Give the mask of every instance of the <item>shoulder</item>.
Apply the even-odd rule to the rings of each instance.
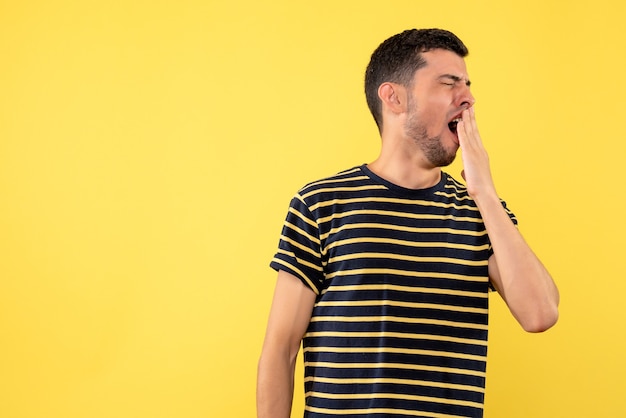
[[[341,197],[343,195],[365,190],[372,187],[376,187],[371,180],[363,170],[361,166],[356,166],[333,175],[307,184],[298,191],[297,196],[306,201],[315,201],[332,199]]]
[[[323,217],[333,213],[340,209],[344,209],[356,205],[360,205],[364,202],[372,199],[384,192],[386,188],[382,185],[372,180],[363,169],[363,166],[358,166],[340,172],[331,176],[309,183],[300,189],[293,198],[292,204],[298,205],[312,214],[312,217]]]
[[[360,166],[356,166],[333,175],[308,183],[297,192],[302,195],[319,190],[323,189],[339,187],[352,183],[359,180],[366,180],[367,176],[363,172]]]

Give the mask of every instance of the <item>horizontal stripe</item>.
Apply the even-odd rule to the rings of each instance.
[[[452,321],[422,318],[415,318],[388,316],[359,316],[355,317],[335,316],[316,316],[311,319],[311,322],[376,322],[381,321],[417,324],[443,326],[448,327],[474,329],[487,331],[488,326],[484,324],[468,323]]]
[[[473,245],[449,242],[417,242],[391,238],[365,237],[359,237],[357,238],[350,238],[342,240],[338,240],[328,244],[324,249],[324,254],[334,247],[339,247],[344,245],[357,244],[379,243],[416,248],[438,248],[455,249],[473,251],[483,251],[489,249],[489,244],[477,245]]]
[[[381,332],[358,332],[352,331],[348,332],[332,331],[320,331],[316,332],[309,332],[304,335],[308,338],[324,337],[365,338],[379,338],[383,337],[404,339],[423,340],[450,342],[471,345],[487,346],[487,341],[481,340],[453,337],[449,336],[422,334],[380,331]]]
[[[337,186],[330,188],[325,188],[315,189],[308,193],[302,195],[302,198],[305,199],[311,196],[322,193],[329,192],[344,192],[372,190],[382,190],[380,189],[386,190],[386,187],[379,185],[367,185],[365,186],[345,186],[343,187]]]
[[[431,366],[420,364],[390,363],[382,363],[378,362],[372,363],[348,363],[318,362],[310,361],[308,362],[303,362],[305,367],[327,368],[334,369],[382,369],[387,368],[391,369],[414,370],[434,372],[438,372],[448,374],[467,375],[484,378],[486,374],[484,372],[476,370],[455,368],[436,366]]]
[[[486,356],[451,352],[428,350],[403,348],[383,347],[307,347],[302,350],[306,353],[308,352],[315,353],[319,352],[332,353],[381,353],[404,354],[418,355],[462,359],[472,360],[481,362],[485,361]]]
[[[424,309],[441,310],[458,312],[482,314],[487,314],[488,310],[485,308],[479,308],[451,305],[436,304],[430,303],[408,302],[389,300],[361,300],[351,301],[322,301],[317,304],[317,306],[327,307],[334,306],[339,306],[343,307],[350,306],[386,306],[403,307],[417,309]]]
[[[429,220],[447,221],[468,222],[480,224],[484,224],[482,218],[470,217],[461,217],[453,215],[428,214],[420,213],[410,213],[397,211],[383,210],[359,209],[355,210],[350,210],[343,212],[336,212],[328,216],[319,218],[318,222],[321,224],[337,219],[341,219],[349,216],[368,215],[386,216],[406,219]]]
[[[286,236],[281,235],[280,239],[286,243],[288,243],[293,246],[299,249],[312,255],[318,260],[321,254],[312,249]],[[295,259],[295,255],[291,252],[279,249],[282,252],[286,254],[291,254]],[[321,270],[320,265],[315,268]]]
[[[456,259],[447,257],[433,257],[411,256],[401,254],[385,253],[359,252],[361,253],[347,254],[328,259],[328,263],[338,262],[346,260],[369,259],[382,259],[380,258],[395,260],[400,260],[421,263],[444,263],[471,266],[488,266],[488,260],[471,261],[471,260]]]
[[[488,294],[484,292],[476,292],[456,290],[453,289],[418,287],[394,285],[385,283],[383,284],[372,284],[368,285],[364,284],[354,285],[331,285],[321,293],[324,294],[331,291],[336,292],[347,292],[365,290],[374,290],[395,291],[411,293],[422,293],[469,297],[479,298],[484,299],[488,299]]]
[[[358,269],[337,271],[326,275],[326,279],[331,279],[338,276],[359,275],[391,275],[426,278],[440,278],[474,282],[484,282],[487,278],[483,276],[471,276],[448,273],[428,272],[412,271],[408,271],[396,269],[382,268],[366,268],[362,269]]]
[[[480,386],[475,386],[460,384],[456,384],[444,382],[429,381],[412,379],[388,378],[333,378],[318,376],[304,378],[304,383],[314,381],[321,383],[343,385],[366,384],[374,385],[379,384],[401,385],[408,386],[423,386],[444,389],[460,390],[465,391],[470,391],[484,394],[485,392],[484,388]]]
[[[434,194],[440,196],[447,198],[452,198],[456,200],[461,201],[467,200],[468,201],[473,200],[469,195],[463,196],[458,196],[458,191],[453,192],[455,193],[437,192]]]
[[[455,203],[447,203],[432,201],[395,198],[383,197],[377,197],[371,196],[371,197],[339,199],[335,198],[335,199],[321,201],[310,206],[311,213],[322,207],[359,203],[370,203],[374,202],[381,203],[390,203],[403,204],[415,206],[446,208],[446,209],[451,208],[459,210],[467,210],[479,213],[477,206],[465,205],[458,205]]]
[[[433,228],[419,227],[414,227],[377,223],[352,223],[333,228],[319,235],[322,240],[326,240],[329,236],[341,231],[358,229],[356,230],[369,229],[379,229],[391,231],[397,231],[408,232],[418,234],[446,234],[463,236],[480,237],[487,235],[486,230],[482,231],[462,230],[461,229],[432,227]]]
[[[297,260],[300,264],[310,268],[318,271],[321,273],[323,270],[323,268],[316,265],[305,260],[301,259],[298,258]],[[279,248],[277,251],[277,254],[282,254],[286,255],[291,258],[296,258],[294,254],[290,252],[283,250]]]

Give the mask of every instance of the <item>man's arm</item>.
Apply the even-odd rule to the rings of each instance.
[[[258,365],[257,384],[257,418],[289,418],[293,397],[293,384],[296,358],[299,350],[302,338],[309,324],[316,294],[296,277],[284,271],[279,271],[262,351]]]
[[[479,136],[474,115],[474,108],[463,111],[463,120],[457,128],[464,164],[463,176],[467,183],[468,192],[476,203],[483,219],[494,253],[489,260],[489,274],[491,282],[502,297],[514,316],[524,329],[529,332],[542,332],[554,325],[558,318],[559,292],[549,273],[528,245],[505,211],[496,192],[491,175],[487,153]]]

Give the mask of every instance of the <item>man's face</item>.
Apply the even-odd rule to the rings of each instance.
[[[421,53],[428,65],[419,69],[414,75],[413,84],[409,90],[409,95],[407,103],[407,117],[404,128],[405,134],[417,144],[431,164],[436,167],[447,166],[453,162],[459,146],[455,120],[460,118],[462,111],[472,106],[475,101],[469,90],[469,80],[464,60],[453,52],[439,49]]]

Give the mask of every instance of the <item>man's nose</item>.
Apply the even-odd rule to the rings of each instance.
[[[476,101],[474,97],[471,93],[468,87],[459,97],[459,99],[460,107],[464,107],[464,108],[468,109],[474,105]]]

